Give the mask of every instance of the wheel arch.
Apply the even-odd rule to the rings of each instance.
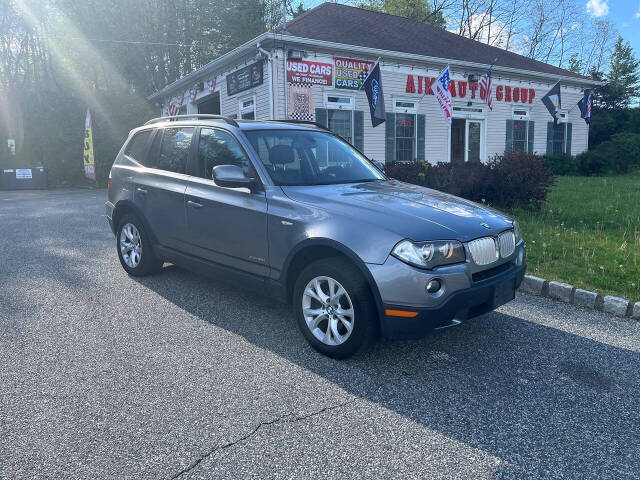
[[[379,290],[369,270],[366,265],[355,252],[346,246],[334,240],[323,238],[309,238],[299,243],[290,253],[285,262],[282,270],[283,274],[282,284],[285,288],[286,299],[291,302],[295,283],[298,276],[305,266],[314,261],[325,258],[334,257],[340,257],[345,258],[356,267],[366,281],[375,303],[379,319],[383,318],[384,308]]]
[[[120,200],[113,209],[112,219],[114,231],[117,235],[117,230],[121,219],[125,214],[131,213],[137,216],[143,224],[148,236],[149,236],[154,244],[157,239],[146,218],[139,207],[138,207],[132,202],[128,200]]]

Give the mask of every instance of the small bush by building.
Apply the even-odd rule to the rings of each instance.
[[[533,154],[505,153],[506,154],[493,157],[488,163],[439,163],[434,165],[424,162],[390,162],[384,168],[389,176],[398,180],[442,191],[474,201],[502,207],[530,209],[537,209],[545,200],[548,192],[554,182],[553,174],[546,164],[544,158]]]

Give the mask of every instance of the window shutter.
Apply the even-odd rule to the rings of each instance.
[[[553,143],[554,123],[552,122],[548,122],[547,125],[547,148],[546,152],[549,156],[553,154]]]
[[[328,125],[328,118],[327,109],[317,108],[316,107],[315,112],[316,122],[321,125],[325,127],[329,126]]]
[[[416,136],[417,140],[417,161],[425,161],[425,128],[426,124],[425,119],[425,115],[421,114],[418,114],[416,123],[417,127],[417,132]]]
[[[572,132],[572,125],[571,123],[567,123],[566,128],[566,149],[565,151],[567,155],[571,155]]]
[[[354,145],[358,150],[363,151],[364,149],[364,111],[353,111],[354,119]]]
[[[514,124],[512,119],[507,119],[506,122],[506,133],[505,148],[505,152],[512,152],[513,150],[513,126]]]
[[[385,128],[386,132],[385,133],[385,163],[395,161],[395,113],[387,113],[386,115]]]
[[[527,150],[530,154],[534,152],[534,122],[529,120],[528,125],[528,143]]]

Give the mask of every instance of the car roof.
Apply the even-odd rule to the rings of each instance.
[[[150,128],[162,128],[182,126],[218,126],[225,125],[234,127],[244,131],[257,130],[295,130],[328,131],[325,126],[312,122],[289,120],[263,120],[233,119],[228,117],[218,116],[218,118],[205,118],[208,116],[190,115],[187,114],[176,117],[160,117],[151,120],[135,130],[136,132]]]

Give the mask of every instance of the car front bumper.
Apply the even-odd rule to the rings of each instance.
[[[514,254],[496,265],[481,269],[468,262],[439,268],[432,270],[423,270],[410,266],[391,256],[381,265],[367,265],[378,288],[384,309],[381,321],[381,332],[384,337],[396,339],[421,338],[438,328],[449,326],[454,318],[461,320],[467,319],[486,313],[511,300],[514,291],[521,284],[526,270],[524,241],[516,246]],[[441,283],[443,288],[434,294],[426,292],[426,285],[436,277]]]

